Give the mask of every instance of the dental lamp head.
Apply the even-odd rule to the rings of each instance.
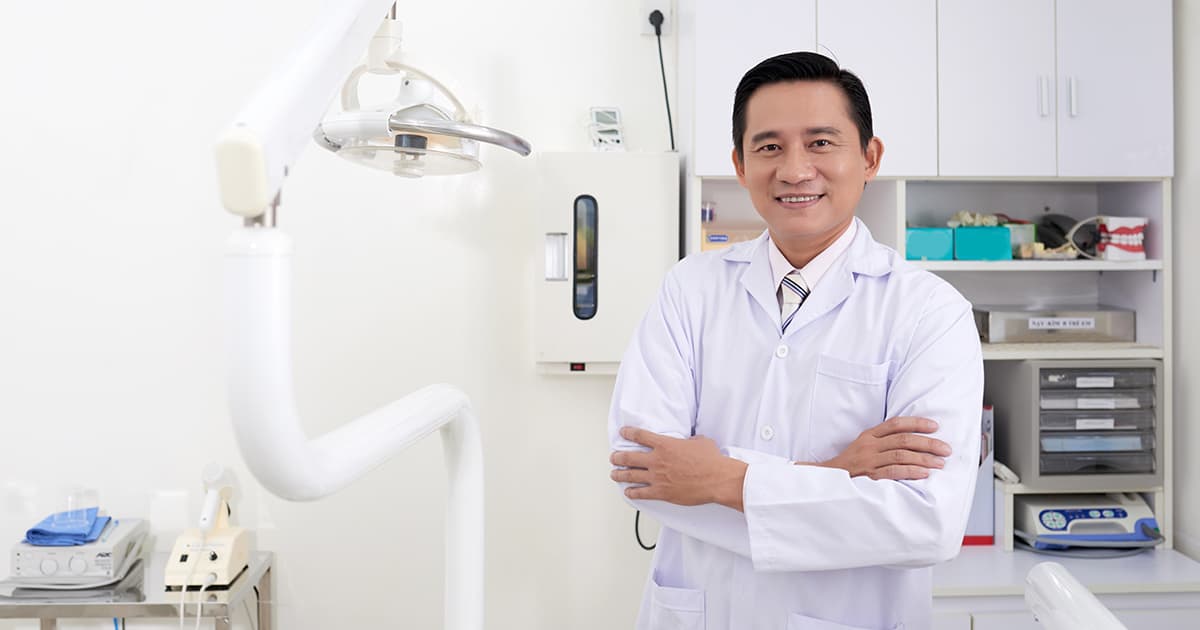
[[[219,141],[216,152],[221,198],[226,209],[251,221],[272,221],[284,177],[304,145],[296,130],[307,129],[318,145],[351,161],[403,177],[458,174],[479,169],[479,144],[493,144],[525,156],[532,151],[528,142],[510,133],[474,123],[459,99],[439,80],[408,62],[401,50],[400,25],[393,17],[385,18],[382,25],[368,17],[372,8],[391,4],[377,0],[356,0],[352,6],[338,6],[327,28],[318,28],[310,38],[310,44],[292,59],[292,66],[275,76],[249,103]],[[359,80],[366,74],[395,76],[400,81],[394,100],[365,106],[359,102]],[[341,111],[321,119],[340,86]],[[375,31],[362,64],[362,47],[370,30]]]

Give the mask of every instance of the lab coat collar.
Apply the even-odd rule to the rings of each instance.
[[[890,273],[893,266],[893,259],[888,248],[876,242],[860,219],[855,216],[858,231],[850,247],[828,271],[817,289],[809,296],[804,305],[792,320],[787,332],[791,333],[837,307],[851,294],[856,275],[881,276]],[[741,282],[754,299],[774,321],[779,321],[779,307],[776,293],[777,287],[773,284],[769,254],[768,232],[764,231],[756,240],[744,247],[733,247],[723,255],[723,259],[733,263],[750,263],[742,275]]]

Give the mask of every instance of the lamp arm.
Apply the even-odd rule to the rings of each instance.
[[[216,149],[217,172],[222,203],[229,212],[249,218],[260,216],[277,196],[290,165],[295,161],[347,76],[357,64],[395,0],[340,0],[325,3],[325,13],[317,19],[302,45],[281,69],[274,73],[243,108],[218,142]]]
[[[1026,575],[1025,602],[1045,630],[1126,630],[1125,626],[1081,583],[1061,564],[1054,562],[1043,562],[1034,566]]]
[[[480,630],[483,626],[484,579],[483,490],[482,448],[477,423],[466,394],[448,385],[432,385],[424,388],[312,440],[305,435],[296,409],[291,367],[290,296],[290,238],[277,229],[239,228],[229,240],[227,260],[227,314],[229,366],[229,405],[239,449],[248,468],[266,489],[283,498],[300,501],[314,500],[335,492],[435,430],[441,432],[449,482],[446,519],[445,561],[445,628],[453,630]]]

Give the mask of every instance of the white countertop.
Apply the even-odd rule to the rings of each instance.
[[[1200,564],[1179,552],[1171,550],[1153,550],[1125,558],[1105,559],[1063,558],[1021,550],[1005,551],[998,546],[964,547],[958,557],[933,569],[933,593],[935,597],[952,597],[1024,595],[1024,577],[1032,567],[1042,562],[1053,561],[1061,564],[1094,593],[1159,593],[1200,592]]]

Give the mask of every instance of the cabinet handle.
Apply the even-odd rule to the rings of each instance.
[[[1068,80],[1069,106],[1069,112],[1071,117],[1076,117],[1078,114],[1077,91],[1076,79],[1073,77],[1069,77]]]
[[[1045,76],[1039,76],[1039,91],[1040,115],[1043,117],[1049,116],[1050,112],[1049,91],[1049,79]]]
[[[568,256],[567,252],[568,234],[564,233],[545,233],[545,280],[552,281],[568,281]]]

